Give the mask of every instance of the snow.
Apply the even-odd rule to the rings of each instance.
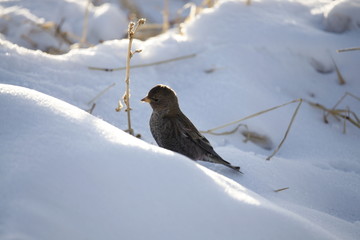
[[[31,1],[23,0],[17,1],[0,1],[0,33],[8,40],[30,49],[39,49],[43,51],[47,51],[52,48],[57,48],[66,52],[72,42],[80,39],[82,34],[87,5],[88,0],[71,0],[67,1],[47,0],[33,0]],[[88,30],[89,36],[86,40],[91,44],[96,44],[102,41],[120,38],[127,32],[127,21],[126,14],[113,3],[106,3],[99,6],[94,6],[90,4],[88,10]],[[68,42],[61,38],[56,37],[55,31],[58,26],[61,32],[66,33],[66,37],[70,42]],[[49,23],[45,31],[42,26]],[[113,29],[118,29],[118,31],[113,31]]]
[[[294,234],[299,239],[328,239],[328,233],[300,217],[279,208],[234,182],[200,166],[182,156],[163,150],[130,136],[113,126],[73,106],[54,98],[29,89],[7,85],[1,85],[1,101],[6,107],[1,109],[2,124],[2,159],[1,190],[5,200],[2,206],[2,227],[6,232],[1,239],[96,239],[100,238],[115,239],[122,237],[134,239],[154,238],[159,239],[173,238],[232,239],[237,236],[253,237],[256,233],[259,239],[269,236],[280,236],[288,238]],[[262,234],[257,234],[257,228],[238,228],[239,223],[262,226]],[[282,232],[274,229],[286,223],[288,231]],[[12,121],[20,118],[23,121]],[[14,135],[13,129],[18,129]]]
[[[360,1],[340,0],[342,1],[337,1],[332,3],[328,6],[324,13],[324,21],[325,29],[329,31],[339,33],[352,29],[360,29],[360,11],[359,9],[360,5]]]
[[[127,127],[126,114],[114,112],[118,100],[124,93],[124,71],[108,72],[89,70],[89,66],[112,68],[124,66],[128,40],[111,40],[87,49],[74,49],[66,54],[55,56],[36,50],[29,50],[15,29],[21,29],[24,16],[37,22],[55,21],[60,15],[51,13],[53,1],[32,1],[0,2],[0,14],[11,12],[11,22],[1,18],[0,27],[9,29],[0,41],[0,142],[0,239],[8,239],[277,239],[358,239],[360,235],[360,168],[359,129],[348,122],[344,135],[343,123],[329,116],[329,124],[323,123],[321,111],[303,102],[287,139],[277,155],[269,161],[264,160],[272,152],[245,140],[241,133],[219,136],[205,134],[219,154],[234,165],[239,165],[245,174],[241,175],[220,165],[192,161],[183,156],[157,147],[150,133],[148,123],[151,112],[150,106],[139,101],[155,85],[160,83],[170,85],[177,93],[182,110],[200,130],[206,130],[298,98],[302,98],[331,108],[347,91],[359,97],[360,89],[358,63],[360,59],[359,51],[336,53],[338,49],[358,47],[360,36],[358,20],[359,1],[285,1],[253,1],[249,7],[241,1],[223,0],[210,9],[205,9],[195,18],[185,24],[180,35],[177,28],[146,41],[134,41],[134,49],[142,49],[142,53],[134,55],[131,64],[144,64],[195,53],[195,57],[160,65],[131,70],[131,97],[133,129],[142,136],[142,141],[121,131]],[[126,24],[119,20],[125,11],[118,8],[115,3],[109,2],[92,8],[89,36],[95,43],[101,39],[114,39],[123,34],[112,29],[126,29]],[[296,107],[295,103],[243,122],[251,130],[268,136],[275,145],[279,143]],[[71,31],[81,34],[82,18],[87,1],[55,1],[60,5],[69,7],[64,24]],[[344,109],[349,108],[358,115],[360,102],[348,96],[338,107]],[[100,91],[115,83],[113,87],[95,101],[96,105],[92,116],[83,110],[90,110],[92,100]],[[339,85],[332,57],[344,77],[346,84]],[[335,30],[344,23],[335,19],[340,15],[352,20],[340,31]],[[42,32],[38,32],[40,50],[48,43]],[[107,28],[106,21],[112,20],[124,27]],[[140,0],[142,8],[154,8],[155,4]],[[159,13],[155,11],[149,18],[156,19]],[[289,187],[280,193],[273,190]],[[233,126],[218,131],[231,130]]]

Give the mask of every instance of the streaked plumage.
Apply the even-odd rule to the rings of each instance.
[[[234,166],[220,157],[214,150],[207,139],[200,133],[188,118],[184,115],[180,109],[176,93],[169,87],[165,85],[158,85],[151,89],[146,97],[141,100],[150,103],[153,110],[150,120],[150,128],[153,136],[159,146],[182,154],[194,160],[200,160],[222,164],[240,172],[240,167]]]

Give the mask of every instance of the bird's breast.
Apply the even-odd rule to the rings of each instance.
[[[179,132],[174,120],[175,119],[170,119],[156,113],[151,114],[150,123],[150,129],[153,136],[155,140],[160,147],[163,147],[172,150],[175,148],[179,141]]]

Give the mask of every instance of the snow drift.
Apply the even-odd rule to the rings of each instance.
[[[206,130],[300,97],[330,108],[348,91],[359,97],[360,85],[358,80],[360,56],[356,51],[337,54],[337,50],[359,45],[360,33],[356,25],[352,25],[340,34],[325,30],[325,21],[332,19],[330,12],[340,13],[356,21],[357,1],[290,1],[284,0],[252,1],[252,5],[246,6],[243,1],[221,1],[213,8],[205,10],[191,21],[183,25],[182,35],[175,29],[146,41],[134,41],[134,49],[144,50],[132,59],[133,64],[149,63],[190,54],[196,55],[188,59],[131,71],[132,116],[134,132],[141,134],[144,141],[130,137],[121,130],[126,128],[126,116],[113,110],[124,91],[123,72],[105,72],[89,70],[89,66],[112,68],[124,65],[127,40],[108,41],[91,48],[73,50],[66,54],[55,56],[17,46],[22,39],[16,35],[0,41],[0,82],[7,85],[1,85],[0,118],[0,219],[1,239],[106,238],[142,238],[167,239],[171,238],[208,239],[265,239],[321,238],[357,240],[360,235],[360,162],[359,129],[348,123],[343,135],[344,122],[329,117],[328,125],[323,122],[323,112],[306,103],[302,105],[285,144],[271,162],[264,159],[272,152],[244,140],[240,133],[221,136],[206,135],[218,153],[226,160],[241,167],[245,174],[241,175],[216,164],[193,162],[184,157],[147,144],[154,143],[147,124],[152,110],[140,101],[154,85],[161,83],[171,86],[177,93],[183,111],[200,130]],[[254,131],[266,134],[276,144],[281,140],[295,106],[289,106],[244,122]],[[39,1],[17,1],[41,22],[52,21],[48,3],[38,5]],[[67,12],[69,28],[80,26],[78,19],[85,6],[84,2],[72,11]],[[93,21],[89,37],[112,36],[112,28],[102,28]],[[105,7],[91,17],[103,23],[114,16],[113,8]],[[90,100],[114,82],[115,86],[98,99],[92,117],[83,111],[91,107]],[[359,101],[347,97],[338,107],[359,113]],[[18,28],[10,24],[21,20],[24,12],[17,6],[12,15],[14,22],[1,21],[1,26]],[[334,61],[347,82],[341,86],[338,82]],[[145,7],[151,5],[152,1],[137,0]],[[0,2],[4,9],[13,2]],[[290,187],[285,191],[273,192],[283,187]],[[66,1],[65,6],[71,6],[75,1]],[[43,37],[38,42],[48,42]]]
[[[332,239],[326,232],[300,217],[279,208],[234,182],[200,166],[186,158],[147,144],[96,118],[77,108],[59,100],[32,90],[8,85],[0,85],[0,100],[5,107],[0,108],[2,141],[1,150],[1,174],[0,189],[2,194],[1,215],[2,232],[1,239],[145,239],[236,239],[240,238],[254,239],[277,238],[290,239]]]

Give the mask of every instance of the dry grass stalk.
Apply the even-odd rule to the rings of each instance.
[[[140,10],[135,3],[131,0],[119,0],[120,2],[120,6],[121,4],[122,8],[130,10],[128,11],[131,13],[129,14],[134,16],[134,19],[138,18],[143,15]]]
[[[41,33],[45,33],[50,35],[50,36],[55,38],[58,42],[59,46],[53,46],[46,49],[40,49],[46,52],[52,54],[61,54],[65,53],[64,50],[61,50],[61,45],[65,43],[66,45],[70,45],[75,41],[72,41],[79,38],[74,35],[68,32],[61,31],[61,27],[65,19],[61,19],[59,24],[50,21],[42,23],[39,23],[31,19],[27,19],[22,23],[30,24],[32,29],[26,34],[22,34],[20,37],[24,40],[30,44],[33,49],[38,49],[39,45],[37,41],[37,37],[32,37],[32,35]],[[0,18],[6,21],[17,21],[13,19],[8,15],[0,14]],[[6,25],[4,30],[0,29],[3,31],[7,29]]]
[[[183,7],[177,11],[177,16],[175,21],[176,22],[174,23],[179,25],[179,31],[181,34],[182,30],[183,23],[189,21],[194,18],[199,11],[201,11],[201,7],[198,8],[195,3],[190,2],[186,4]],[[190,9],[190,12],[188,16],[186,17],[181,17],[181,16],[186,9]]]
[[[134,135],[134,131],[131,127],[131,118],[130,113],[131,109],[130,104],[130,61],[134,54],[136,53],[140,53],[141,51],[142,50],[138,50],[132,51],[132,44],[134,37],[135,34],[139,26],[145,24],[146,20],[144,19],[140,19],[136,22],[138,23],[132,22],[130,22],[128,28],[128,39],[129,39],[127,56],[126,61],[126,72],[125,77],[126,89],[125,93],[122,98],[126,106],[125,110],[127,113],[128,127],[127,132],[132,135]],[[122,108],[123,107],[121,103],[121,101],[119,101],[118,106],[115,110],[119,112]]]
[[[360,128],[360,120],[355,112],[351,111],[349,108],[343,109],[336,109],[343,100],[348,96],[360,101],[360,98],[351,93],[347,92],[337,101],[337,103],[330,109],[329,109],[322,105],[318,103],[310,102],[312,101],[307,101],[310,105],[316,108],[321,109],[324,113],[324,114],[323,118],[325,123],[329,123],[328,118],[331,114],[335,119],[339,120],[344,119],[344,129],[343,131],[345,134],[346,130],[346,121],[350,123],[359,128]]]
[[[163,33],[167,31],[168,30],[170,26],[169,19],[169,9],[168,0],[164,0],[164,8],[162,13],[163,15],[163,22],[162,31]]]
[[[280,143],[270,156],[266,158],[266,160],[270,160],[279,150],[284,142],[289,132],[293,122],[303,101],[302,99],[295,99],[295,100],[288,102],[284,104],[273,107],[259,112],[248,116],[243,118],[223,125],[210,129],[206,131],[202,131],[200,132],[209,134],[218,135],[230,134],[235,133],[240,126],[239,124],[233,131],[222,133],[216,133],[215,131],[232,125],[240,122],[260,115],[266,113],[293,103],[298,102],[298,105],[295,110],[293,114],[287,129],[283,138]]]
[[[267,109],[259,112],[258,112],[243,118],[226,124],[211,129],[206,131],[202,131],[205,133],[211,133],[218,130],[238,123],[246,120],[260,115],[274,110],[285,106],[293,103],[301,101],[299,100],[301,99],[297,99],[292,101]]]
[[[220,132],[221,133],[215,132],[215,131],[221,128],[211,129],[206,131],[199,131],[202,133],[210,134],[219,136],[222,135],[229,135],[235,133],[239,128],[243,126],[243,128],[244,126],[247,130],[248,128],[246,124],[238,124],[234,129],[230,131]],[[233,125],[232,124],[222,127],[223,129],[224,128],[228,126]]]
[[[29,34],[34,33],[44,32],[57,39],[60,45],[64,43],[68,45],[72,44],[72,42],[69,38],[70,34],[66,32],[61,31],[61,27],[63,22],[63,20],[58,24],[57,24],[53,22],[47,22],[40,24],[34,22],[29,20],[28,22],[32,24],[35,28],[29,32],[31,33]],[[22,34],[21,38],[28,42],[32,47],[32,48],[37,49],[38,47],[38,43],[31,38],[30,36]],[[48,49],[43,50],[46,52],[52,54],[52,53],[59,54],[65,53],[59,49],[55,47],[52,47]]]
[[[205,73],[210,74],[216,71],[218,69],[214,67],[213,67],[205,70],[204,71]]]
[[[85,111],[89,112],[91,115],[96,106],[96,103],[93,103],[90,109],[89,109]]]
[[[280,143],[271,155],[266,158],[266,160],[270,160],[279,150],[284,142],[289,132],[293,122],[301,105],[303,100],[302,99],[298,99],[299,103],[292,116],[291,120],[287,129],[283,138]]]
[[[174,58],[169,59],[156,62],[145,64],[134,65],[130,67],[131,69],[138,68],[146,67],[163,64],[176,61],[182,60],[195,57],[198,54],[189,54],[191,55],[187,55]],[[95,70],[111,72],[114,71],[126,70],[126,67],[112,68],[105,68],[91,67],[87,67],[91,70]]]
[[[335,69],[337,74],[338,80],[340,85],[344,85],[346,82],[341,73],[333,57],[331,55],[331,58],[335,67]]]
[[[351,48],[341,49],[337,50],[338,53],[343,52],[353,51],[357,51],[360,50],[360,47],[354,47],[356,48]]]
[[[81,39],[79,45],[80,43],[80,47],[82,47],[86,46],[86,42],[88,29],[88,19],[89,11],[91,3],[91,0],[88,0],[88,1],[85,12],[84,17],[84,19],[82,33]]]
[[[38,46],[39,45],[28,36],[23,34],[22,33],[21,38],[26,41],[30,44],[32,48],[36,49]]]
[[[263,149],[270,150],[273,148],[273,144],[271,140],[268,136],[260,134],[256,132],[247,130],[244,130],[240,132],[245,138],[244,142],[247,143],[245,142],[249,141],[263,148]]]
[[[74,40],[80,39],[79,38],[79,37],[74,34],[73,34],[69,32],[65,32],[61,30],[61,28],[65,20],[66,19],[62,18],[59,24],[55,24],[55,33],[54,33],[57,38],[58,38],[63,42],[64,42],[69,45],[73,44]],[[72,38],[73,40],[71,40]]]
[[[209,8],[215,7],[214,6],[216,2],[215,0],[204,0],[201,5],[201,6]]]
[[[343,121],[343,134],[346,134],[346,121]],[[348,107],[346,108],[347,112],[345,114],[347,115],[345,116],[349,118],[350,116],[350,111]]]
[[[246,0],[246,5],[249,6],[253,3],[252,2],[251,0]]]
[[[289,187],[284,187],[286,188],[283,188],[279,189],[273,191],[275,192],[277,192],[275,193],[289,189]]]
[[[220,135],[227,135],[234,134],[240,127],[244,127],[246,129],[239,132],[245,137],[244,141],[245,143],[249,141],[265,149],[270,150],[272,149],[272,141],[267,136],[259,134],[253,131],[250,131],[247,125],[245,124],[239,124],[232,130],[223,132],[219,132],[199,131],[202,133],[206,133],[219,136]]]
[[[107,87],[97,94],[94,98],[90,100],[87,104],[90,105],[94,103],[109,90],[117,84],[113,83]]]

